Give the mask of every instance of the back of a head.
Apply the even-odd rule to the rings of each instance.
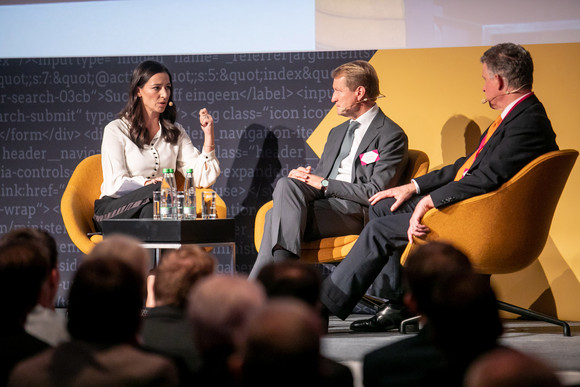
[[[155,272],[154,292],[157,305],[173,305],[181,308],[185,306],[189,291],[194,284],[201,278],[214,273],[216,262],[215,258],[200,247],[187,245],[175,250],[171,250],[163,256],[163,259]]]
[[[425,312],[431,325],[433,334],[438,345],[451,357],[462,363],[467,363],[486,351],[496,347],[498,338],[502,333],[503,329],[499,317],[496,298],[489,282],[489,278],[475,273],[451,278],[433,290],[432,303]]]
[[[366,89],[366,93],[365,97],[374,100],[379,97],[380,92],[379,79],[375,69],[370,63],[362,60],[357,60],[355,61],[349,62],[339,66],[332,71],[331,76],[335,78],[345,77],[346,84],[350,90],[354,91],[357,87],[362,86]]]
[[[101,242],[95,245],[92,251],[84,258],[84,262],[94,259],[96,257],[121,259],[131,266],[145,277],[147,276],[149,269],[149,255],[146,249],[140,246],[140,242],[138,239],[124,235],[110,235]]]
[[[533,72],[534,68],[532,58],[529,52],[521,46],[513,43],[501,43],[490,48],[485,52],[481,58],[481,62],[486,64],[489,71],[493,74],[501,75],[507,82],[510,89],[513,90],[519,89],[526,90],[531,90],[533,83]]]
[[[188,317],[192,325],[195,344],[202,355],[212,350],[221,349],[226,352],[232,350],[249,316],[265,303],[266,297],[262,287],[254,281],[249,281],[246,277],[216,274],[203,278],[196,283],[191,290],[188,299]]]
[[[464,385],[467,387],[559,387],[562,385],[554,371],[544,363],[537,359],[518,351],[507,348],[498,348],[487,353],[473,363],[467,372]]]
[[[58,252],[55,239],[47,231],[40,229],[28,227],[18,228],[12,230],[6,234],[4,234],[0,240],[0,246],[8,243],[17,242],[27,243],[32,242],[37,243],[43,246],[47,249],[50,267],[52,269],[56,269],[58,261]]]
[[[133,268],[125,262],[115,259],[100,259],[105,257],[94,256],[95,258],[82,263],[76,273],[69,295],[68,316],[69,314],[68,329],[70,334],[74,339],[103,344],[115,344],[133,341],[138,330],[140,322],[140,314],[143,303],[144,291],[144,278]]]
[[[0,320],[0,325],[6,324],[11,325],[15,323],[23,325],[27,315],[35,305],[39,297],[42,285],[45,280],[50,269],[48,248],[35,242],[22,243],[18,241],[4,243],[0,249],[0,294],[4,295],[3,302],[3,308],[6,312]]]
[[[425,313],[433,302],[432,297],[435,289],[440,287],[454,278],[472,274],[473,270],[470,261],[466,255],[451,245],[446,243],[438,242],[432,242],[421,246],[412,254],[408,258],[403,269],[403,280],[405,289],[414,299],[417,305],[417,311],[420,313]]]
[[[263,267],[258,274],[257,279],[264,287],[266,293],[269,298],[280,297],[294,297],[299,299],[314,307],[318,306],[321,282],[321,278],[319,273],[313,265],[309,265],[298,261],[289,260],[271,263]]]
[[[281,299],[271,300],[251,318],[247,326],[241,347],[242,365],[242,377],[246,385],[257,386],[293,386],[318,385],[320,350],[320,325],[314,311],[301,301],[293,299]]]

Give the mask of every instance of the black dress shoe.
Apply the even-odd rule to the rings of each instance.
[[[386,303],[380,307],[375,315],[368,319],[355,321],[350,325],[350,329],[354,331],[365,332],[381,332],[398,329],[402,321],[413,316],[405,306],[392,303]]]

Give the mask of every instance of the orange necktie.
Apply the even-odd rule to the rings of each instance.
[[[463,178],[473,164],[475,160],[484,146],[500,124],[502,120],[502,118],[500,114],[493,123],[489,127],[486,135],[480,144],[477,150],[467,159],[463,165],[458,171],[454,180],[457,181]]]

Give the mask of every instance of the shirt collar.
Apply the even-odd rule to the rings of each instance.
[[[511,103],[502,111],[501,115],[503,120],[513,108],[514,107],[521,101],[525,98],[534,93],[532,92],[530,92],[525,94],[516,100]]]
[[[377,104],[375,103],[371,109],[370,109],[355,120],[353,121],[356,121],[360,123],[360,127],[368,127],[377,114],[379,109]]]

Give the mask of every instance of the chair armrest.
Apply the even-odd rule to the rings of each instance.
[[[264,230],[266,213],[273,207],[273,201],[269,201],[262,206],[258,211],[255,218],[254,233],[254,241],[256,249],[259,252]]]

